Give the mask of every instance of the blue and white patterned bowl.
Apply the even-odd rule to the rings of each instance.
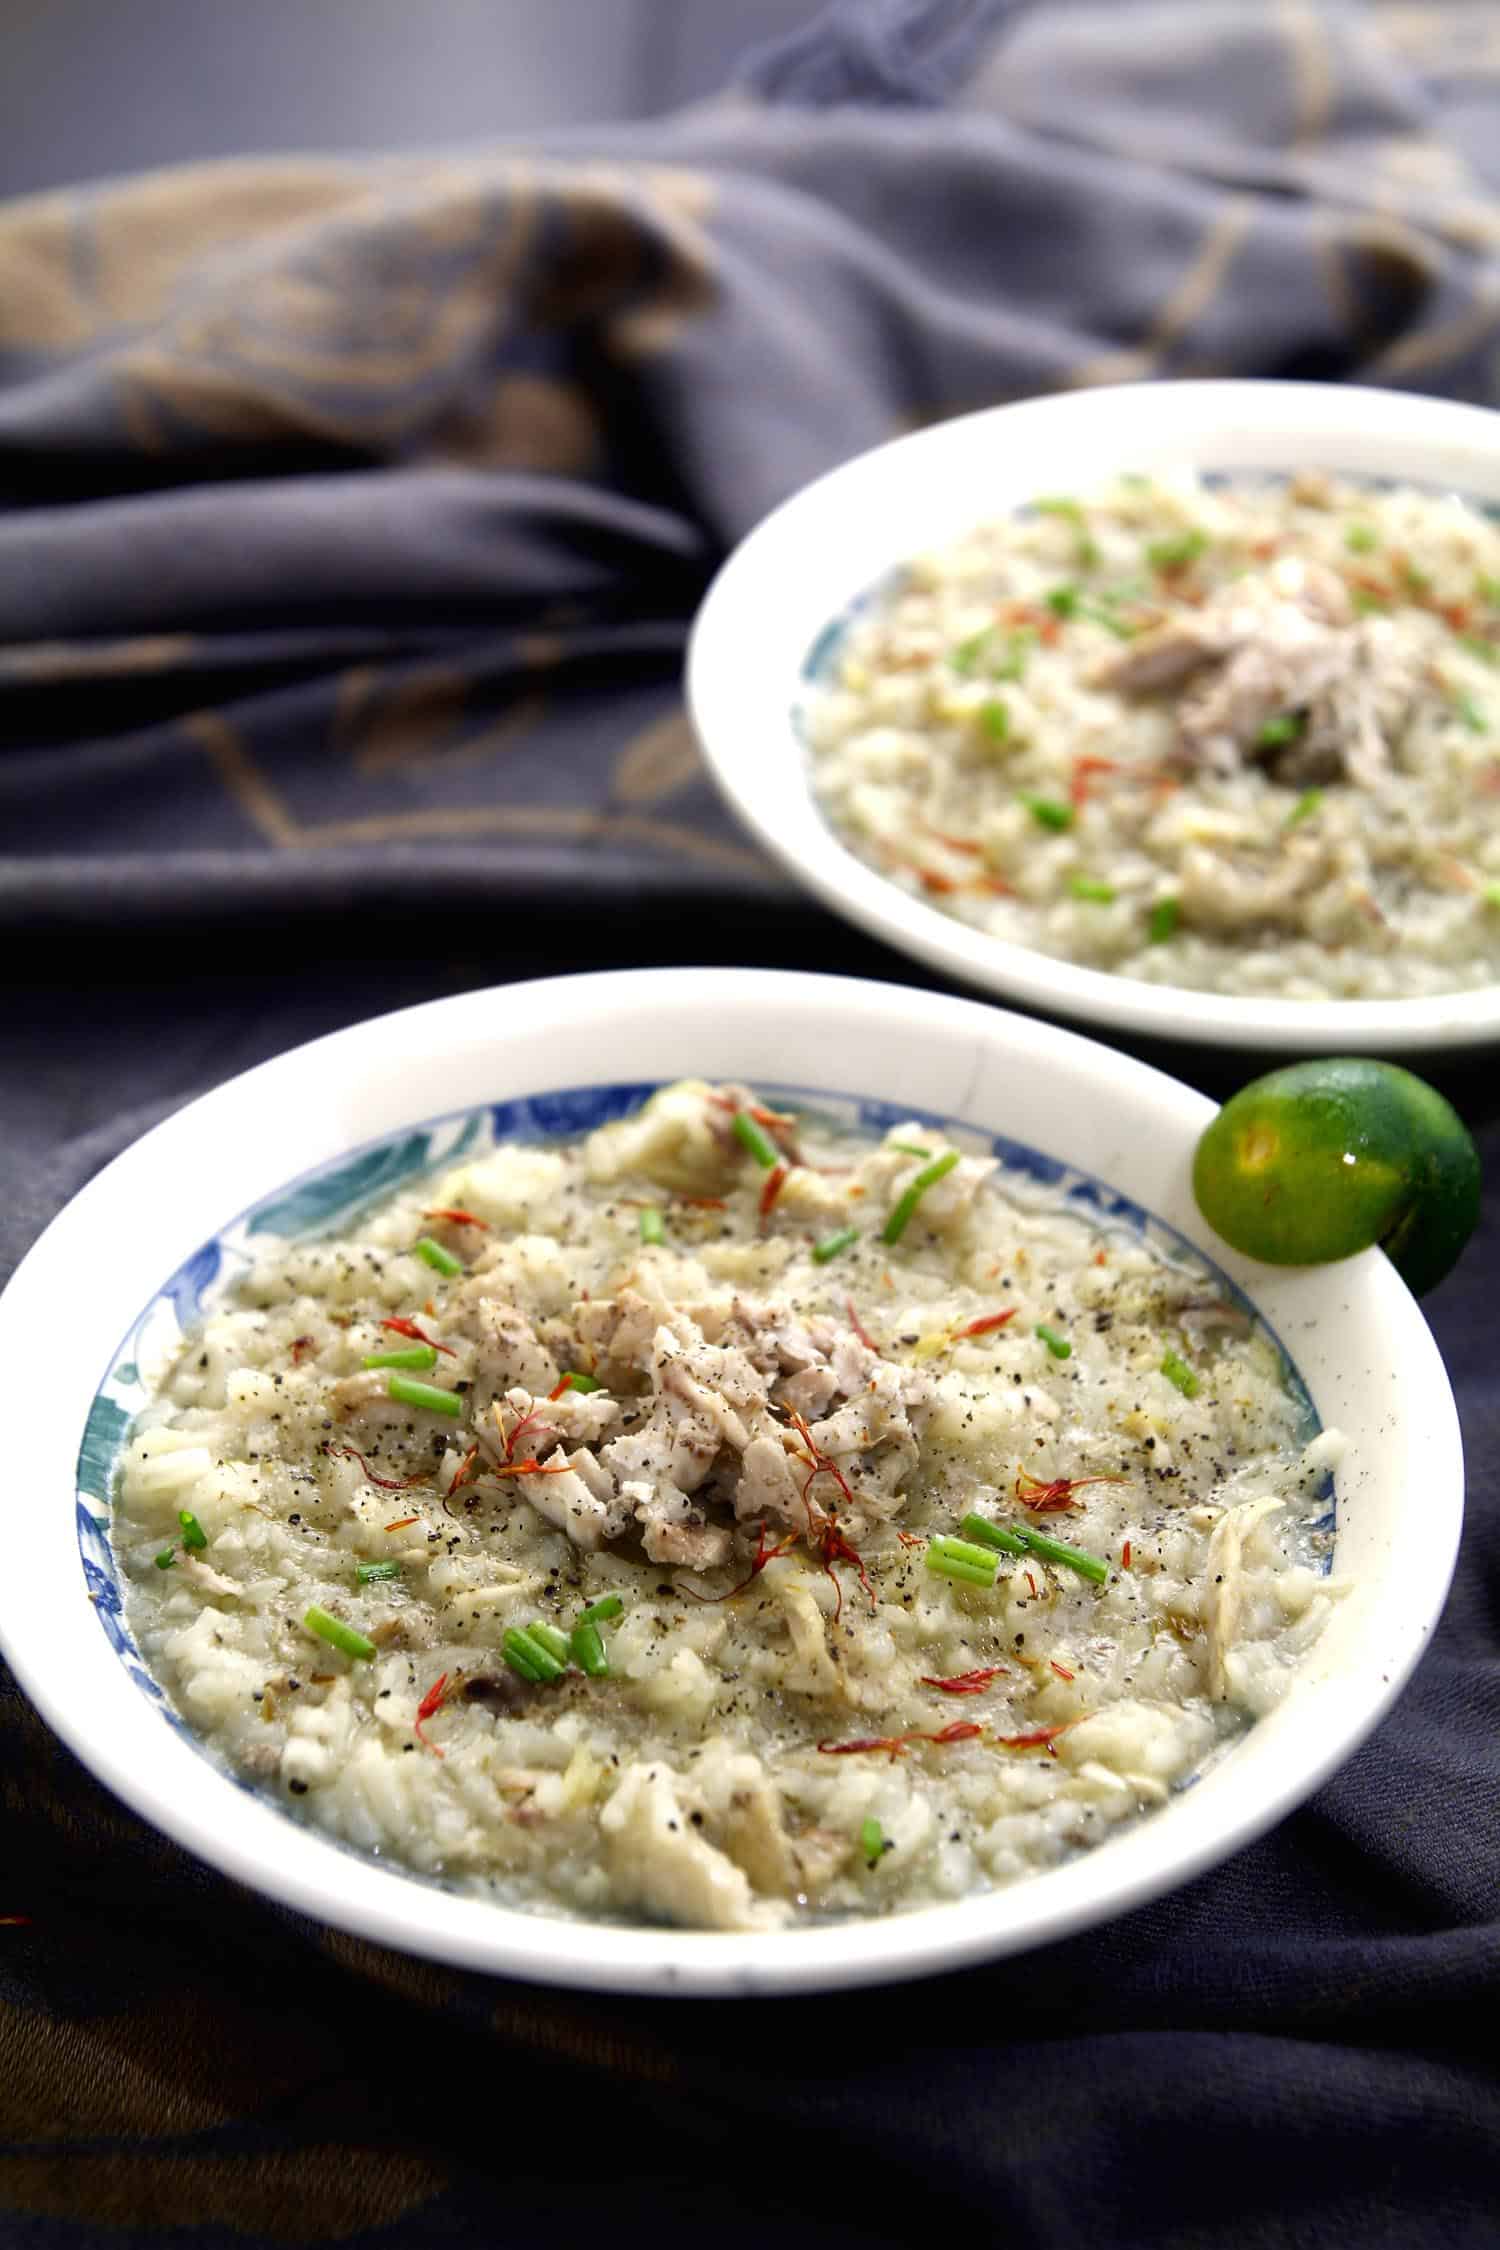
[[[1188,1186],[1191,1150],[1211,1106],[1173,1082],[1072,1036],[962,1001],[849,981],[734,971],[660,971],[571,979],[467,996],[378,1020],[281,1057],[197,1102],[138,1143],[77,1197],[29,1255],[0,1303],[0,1355],[20,1404],[9,1510],[0,1524],[0,1643],[23,1685],[64,1739],[125,1800],[206,1860],[321,1919],[397,1946],[481,1969],[597,1987],[722,1992],[795,1989],[915,1974],[1075,1930],[1186,1879],[1282,1815],[1350,1750],[1393,1698],[1441,1608],[1460,1524],[1462,1471],[1453,1401],[1425,1323],[1378,1255],[1315,1272],[1260,1269],[1206,1238]],[[1090,1855],[1003,1893],[876,1922],[765,1937],[567,1924],[470,1900],[353,1855],[302,1827],[209,1761],[144,1669],[125,1620],[109,1536],[109,1489],[123,1434],[180,1337],[243,1266],[258,1235],[330,1231],[406,1178],[496,1140],[572,1135],[634,1108],[655,1083],[688,1074],[740,1077],[874,1129],[916,1115],[1036,1176],[1114,1223],[1205,1258],[1276,1333],[1306,1387],[1309,1415],[1346,1431],[1334,1568],[1351,1586],[1282,1706],[1188,1794]],[[441,1116],[416,1121],[424,1088]]]
[[[1353,387],[1235,380],[1139,384],[1033,398],[944,422],[868,451],[801,490],[757,526],[724,565],[700,608],[688,655],[688,702],[694,726],[723,795],[757,839],[832,910],[947,975],[1043,1012],[1161,1038],[1272,1052],[1383,1054],[1488,1044],[1500,1039],[1500,983],[1452,994],[1394,1000],[1295,1001],[1164,987],[1065,961],[970,928],[855,857],[834,834],[814,796],[802,724],[808,688],[857,611],[915,555],[936,550],[1042,492],[1088,490],[1116,473],[1186,466],[1237,475],[1286,475],[1305,468],[1460,493],[1483,507],[1500,506],[1500,414],[1452,401]]]

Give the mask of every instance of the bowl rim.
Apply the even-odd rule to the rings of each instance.
[[[989,452],[1003,446],[1045,456],[994,509],[959,507],[944,540],[1046,484],[1048,447],[1072,453],[1086,440],[1100,460],[1087,476],[1152,460],[1231,469],[1321,467],[1390,479],[1388,448],[1400,449],[1401,481],[1430,481],[1500,504],[1500,413],[1486,407],[1366,386],[1219,378],[1125,384],[1038,395],[966,414],[888,440],[827,471],[769,511],[721,564],[693,620],[685,663],[685,698],[698,743],[721,796],[769,855],[838,915],[959,982],[1053,1017],[1172,1041],[1282,1053],[1412,1053],[1484,1045],[1500,1038],[1500,984],[1404,999],[1296,1000],[1230,995],[1127,978],[973,930],[881,875],[842,844],[818,808],[795,718],[802,666],[821,634],[890,570],[932,542],[915,529],[903,540],[869,524],[894,505],[902,521],[921,509],[920,486],[954,475],[969,489]],[[827,561],[836,590],[830,600],[792,592]],[[785,644],[765,663],[766,615]],[[872,537],[880,567],[854,567]]]
[[[63,1413],[69,1444],[49,1449],[45,1412],[24,1419],[13,1486],[30,1500],[0,1526],[0,1649],[40,1714],[101,1782],[160,1830],[210,1865],[322,1923],[463,1968],[588,1989],[715,1995],[795,1992],[914,1977],[1045,1943],[1120,1914],[1189,1880],[1281,1819],[1347,1757],[1394,1701],[1436,1622],[1453,1568],[1462,1511],[1462,1453],[1453,1393],[1422,1315],[1386,1261],[1370,1252],[1337,1270],[1385,1331],[1412,1404],[1407,1418],[1429,1473],[1420,1539],[1397,1604],[1386,1596],[1357,1669],[1317,1683],[1316,1726],[1286,1734],[1262,1784],[1227,1814],[1202,1811],[1212,1792],[1201,1782],[1174,1801],[1178,1825],[1159,1846],[1171,1806],[1063,1866],[963,1901],[819,1929],[748,1936],[564,1921],[460,1897],[351,1853],[213,1768],[140,1693],[114,1694],[120,1664],[89,1611],[73,1545],[74,1585],[52,1582],[60,1542],[73,1540],[73,1460],[84,1419]],[[1060,1087],[1109,1084],[1111,1116],[1151,1117],[1187,1151],[1214,1105],[1163,1074],[1064,1030],[950,995],[789,971],[666,969],[576,975],[463,994],[368,1020],[283,1053],[199,1097],[115,1157],[56,1217],[0,1295],[0,1358],[25,1398],[48,1396],[48,1338],[77,1263],[103,1226],[135,1244],[154,1240],[153,1192],[177,1180],[196,1201],[150,1271],[165,1280],[206,1212],[228,1213],[292,1178],[260,1147],[297,1096],[309,1098],[308,1144],[320,1166],[365,1137],[358,1125],[377,1089],[394,1119],[414,1117],[419,1062],[449,1054],[473,1072],[493,1069],[491,1100],[514,1093],[516,1061],[549,1030],[583,1058],[603,1025],[657,1024],[662,1056],[691,1035],[770,1057],[823,1037],[831,1017],[870,1053],[897,1029],[973,1089],[994,1073],[1053,1071]],[[1272,1286],[1316,1311],[1324,1281],[1235,1259],[1198,1223],[1188,1230],[1258,1302]],[[128,1263],[102,1280],[101,1334],[151,1299]],[[235,1128],[256,1142],[235,1151],[231,1186],[217,1189],[193,1174],[194,1156]],[[989,1131],[1007,1130],[994,1088],[941,1106]],[[575,1081],[550,1059],[530,1071],[541,1088]],[[99,1372],[91,1359],[72,1396],[91,1400]],[[647,1051],[640,1078],[681,1075]],[[337,1096],[319,1116],[312,1088],[334,1082]],[[289,1148],[305,1128],[301,1116],[280,1127]],[[273,1173],[246,1198],[256,1163]],[[592,1082],[627,1076],[607,1065]]]

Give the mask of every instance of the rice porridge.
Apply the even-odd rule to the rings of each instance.
[[[258,1240],[258,1258],[179,1350],[131,1434],[118,1476],[114,1537],[132,1628],[147,1663],[213,1754],[304,1821],[355,1848],[506,1904],[558,1914],[751,1930],[928,1905],[1003,1885],[1090,1846],[1167,1799],[1278,1698],[1329,1611],[1327,1479],[1341,1441],[1317,1428],[1276,1347],[1210,1269],[1114,1215],[912,1121],[877,1138],[733,1086],[670,1085],[632,1114],[573,1142],[498,1145],[402,1189],[339,1236]]]
[[[983,933],[1084,965],[1152,982],[1255,997],[1387,999],[1472,989],[1500,977],[1500,525],[1457,499],[1306,474],[1288,480],[1205,483],[1190,475],[1122,479],[1091,498],[1049,498],[917,561],[854,618],[803,713],[816,795],[847,846],[898,884]]]

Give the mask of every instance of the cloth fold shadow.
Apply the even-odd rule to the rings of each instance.
[[[346,900],[323,855],[355,842],[375,894],[389,859],[438,836],[501,896],[525,872],[542,826],[580,885],[619,854],[635,885],[662,896],[714,866],[747,899],[779,889],[686,755],[654,763],[642,743],[673,714],[684,627],[716,561],[772,504],[851,453],[928,419],[1052,387],[1210,372],[1363,379],[1490,397],[1500,316],[1494,138],[1474,132],[1482,11],[1174,1],[863,0],[750,63],[737,91],[680,117],[429,158],[228,162],[39,197],[0,214],[0,913],[119,918],[169,858],[177,897],[199,883],[254,922],[280,883],[282,912]]]

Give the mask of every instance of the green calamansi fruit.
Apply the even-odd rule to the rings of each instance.
[[[1196,1200],[1208,1223],[1238,1251],[1273,1264],[1313,1264],[1344,1258],[1378,1243],[1413,1292],[1422,1295],[1449,1272],[1478,1222],[1481,1172],[1473,1141],[1453,1107],[1430,1086],[1406,1070],[1375,1060],[1342,1058],[1303,1062],[1271,1073],[1249,1084],[1227,1102],[1199,1140],[1192,1173]]]

